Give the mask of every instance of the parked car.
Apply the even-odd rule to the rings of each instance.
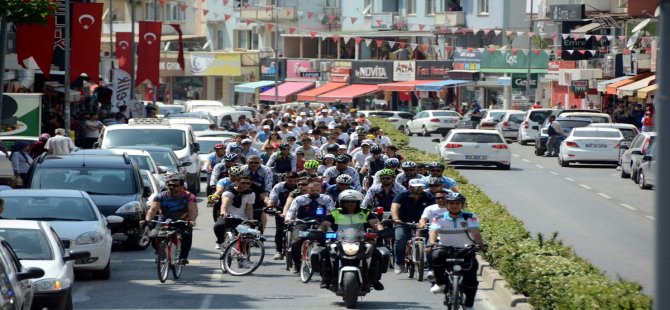
[[[89,194],[102,215],[106,216],[115,215],[121,216],[124,220],[122,224],[112,227],[112,234],[119,241],[124,241],[127,246],[137,249],[144,249],[149,246],[149,227],[140,228],[139,221],[144,219],[147,211],[146,204],[146,199],[149,195],[149,189],[142,186],[141,178],[137,164],[127,155],[86,155],[74,153],[69,155],[50,156],[42,156],[37,159],[29,171],[26,183],[31,189],[66,189],[83,190]]]
[[[413,114],[408,112],[392,111],[383,111],[363,110],[356,113],[365,115],[366,118],[375,117],[382,118],[387,120],[393,124],[398,131],[404,132],[407,124],[413,117]]]
[[[89,258],[89,252],[67,251],[54,230],[47,222],[39,221],[15,220],[1,220],[0,225],[0,234],[14,250],[18,259],[23,266],[41,268],[44,272],[43,276],[33,281],[34,294],[32,308],[37,309],[47,308],[52,309],[72,309],[72,285],[74,281],[73,261]]]
[[[36,267],[26,268],[20,262],[17,255],[11,246],[4,238],[0,237],[0,277],[5,281],[0,281],[0,292],[5,292],[0,295],[0,309],[26,310],[30,310],[33,302],[34,294],[34,288],[32,279],[37,279],[44,276],[44,270]]]
[[[633,139],[639,134],[639,130],[635,125],[623,123],[593,123],[587,126],[589,127],[604,128],[615,128],[620,130],[624,138],[625,139],[621,142],[621,146],[629,146]]]
[[[148,170],[156,177],[163,186],[167,180],[165,176],[167,171],[159,167],[155,162],[149,152],[143,149],[134,149],[123,147],[107,149],[78,149],[74,154],[91,155],[120,155],[127,154],[137,165],[140,170]]]
[[[462,116],[458,112],[445,110],[425,110],[418,113],[406,124],[405,133],[410,136],[415,133],[420,134],[424,136],[428,136],[433,133],[439,133],[445,136],[452,129],[456,127],[456,125]]]
[[[644,155],[651,144],[653,144],[656,138],[656,132],[642,132],[635,137],[628,147],[623,147],[624,150],[621,154],[620,160],[621,172],[621,177],[626,178],[630,177],[634,182],[637,182],[638,178],[639,165],[641,162]]]
[[[431,141],[439,144],[436,147],[436,152],[444,161],[453,166],[464,165],[472,165],[495,166],[504,170],[509,170],[511,166],[511,152],[504,138],[500,133],[496,131],[477,129],[453,129],[442,143],[438,138]]]
[[[14,172],[12,168],[11,162],[8,157],[4,154],[0,152],[0,182],[4,184],[8,184],[14,177]],[[11,151],[15,144],[19,142],[23,142],[31,144],[39,139],[38,137],[26,136],[0,136],[0,142],[9,153],[6,155],[10,155]]]
[[[519,130],[520,125],[523,121],[526,114],[524,111],[508,110],[501,118],[499,122],[496,124],[495,129],[507,140],[511,140],[517,138]]]
[[[546,151],[546,143],[548,139],[547,128],[548,130],[549,122],[546,118],[539,131],[536,133],[535,143],[535,155],[540,156],[544,155]],[[568,119],[558,118],[556,119],[563,130],[565,136],[574,128],[583,127],[588,126],[592,122],[588,119]]]
[[[143,185],[149,188],[151,193],[148,198],[146,202],[148,209],[155,196],[163,190],[165,190],[165,188],[161,186],[154,176],[149,171],[145,170],[140,171],[141,174]]]
[[[562,167],[566,167],[573,163],[618,164],[620,143],[624,138],[620,131],[615,128],[607,128],[589,127],[574,128],[566,138],[562,141],[558,155],[558,162]]]
[[[522,145],[526,145],[530,141],[535,141],[536,136],[538,131],[540,127],[544,122],[547,117],[555,110],[551,109],[534,109],[526,111],[521,127],[520,125],[517,138],[517,142]]]
[[[205,131],[209,130],[210,125],[213,123],[206,119],[196,118],[169,118],[169,122],[171,125],[182,124],[190,125],[192,127],[195,134]]]
[[[493,130],[502,117],[508,110],[491,109],[491,110],[482,111],[482,117],[480,122],[478,126],[478,130],[479,129]]]
[[[48,221],[60,237],[65,247],[71,250],[87,251],[92,255],[84,260],[74,261],[74,269],[92,271],[94,276],[99,279],[109,279],[111,272],[111,259],[112,235],[108,225],[116,225],[123,222],[123,218],[115,215],[105,217],[101,215],[91,197],[85,192],[77,190],[51,190],[22,189],[1,191],[0,196],[5,202],[2,215],[4,219],[36,220]]]
[[[224,107],[224,105],[222,102],[213,100],[187,100],[185,104],[185,111],[188,112],[192,112],[198,108],[200,107],[207,106],[220,107]]]
[[[565,110],[558,114],[562,119],[587,119],[591,120],[591,123],[613,123],[610,115],[606,113],[592,112],[574,112],[571,110]]]
[[[477,124],[471,119],[472,114],[472,110],[466,112],[461,119],[457,124],[455,128],[460,129],[472,129],[476,128]],[[483,115],[489,109],[481,109],[480,111]]]
[[[652,143],[651,145],[643,157],[639,166],[637,178],[640,189],[650,189],[655,186],[656,182],[657,175],[658,163],[654,156],[656,152],[656,147],[657,143]]]

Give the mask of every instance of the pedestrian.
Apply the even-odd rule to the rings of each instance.
[[[82,148],[88,149],[93,148],[94,143],[96,142],[100,134],[101,129],[104,128],[104,124],[98,120],[98,113],[91,113],[88,119],[84,123],[84,138],[82,142]]]
[[[50,136],[48,133],[43,133],[38,139],[38,140],[34,142],[30,145],[29,150],[28,152],[33,159],[37,158],[39,156],[43,153],[46,152],[45,147],[46,142],[49,140]]]
[[[61,128],[57,128],[55,131],[55,136],[48,139],[44,147],[48,152],[49,155],[62,155],[71,153],[75,146],[73,142],[70,138],[65,136],[65,129]]]
[[[27,174],[33,161],[28,152],[30,145],[28,142],[21,141],[16,143],[11,152],[10,159],[15,178],[15,188],[18,187],[19,188],[24,186],[23,182],[26,180]]]
[[[559,144],[563,135],[563,131],[560,126],[560,125],[556,120],[556,115],[550,115],[548,119],[549,123],[547,130],[548,138],[546,146],[547,146],[544,156],[547,157],[557,156],[559,149]]]
[[[644,117],[643,117],[641,122],[642,124],[642,132],[650,132],[654,131],[653,126],[653,116],[650,111],[646,111]]]

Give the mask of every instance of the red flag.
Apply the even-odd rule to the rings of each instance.
[[[380,48],[383,46],[384,41],[380,39],[379,39],[377,40],[376,41],[377,47]]]
[[[181,3],[180,6],[180,10],[181,8],[182,12],[185,12],[186,8],[187,10],[188,5],[184,3]]]
[[[349,18],[351,19],[351,23],[354,24],[355,24],[358,19],[359,18],[353,17]]]
[[[495,53],[496,49],[497,48],[492,47],[491,46],[488,50],[490,54],[491,54]]]
[[[71,27],[71,58],[70,75],[70,80],[74,81],[83,73],[87,74],[90,80],[97,83],[99,79],[99,72],[101,41],[103,3],[74,3]]]
[[[225,21],[227,22],[232,16],[233,15],[225,14],[224,15],[224,21]]]
[[[328,17],[329,23],[333,23],[335,20],[336,16],[334,15],[329,15]]]
[[[182,32],[179,24],[170,24],[178,34],[178,62],[182,70],[185,70],[184,54],[183,49],[183,43]]]
[[[421,48],[424,52],[427,52],[430,46],[429,44],[423,44],[422,43]]]
[[[484,35],[488,35],[490,33],[491,29],[484,29],[483,31]]]
[[[314,13],[315,12],[308,11],[307,13],[308,19],[311,19],[313,17]]]
[[[203,15],[206,16],[208,14],[209,10],[205,9],[201,10],[203,11]]]
[[[162,22],[139,21],[139,28],[138,59],[138,64],[135,85],[136,86],[149,79],[156,88],[159,84],[159,70],[160,50],[161,34]]]
[[[533,53],[538,56],[539,56],[542,51],[538,49],[534,50],[533,49]]]
[[[130,74],[132,72],[131,63],[132,51],[131,46],[133,38],[131,32],[116,32],[115,35],[116,40],[115,47],[115,53],[119,64],[119,68]]]
[[[511,50],[512,55],[517,55],[518,53],[518,49],[516,48],[512,48],[512,52]]]
[[[310,31],[310,36],[311,38],[315,38],[315,37],[317,33],[316,31]]]
[[[247,27],[251,22],[252,24],[252,20],[250,19],[246,19],[246,22],[245,20]]]
[[[55,24],[55,15],[49,15],[47,18],[47,23],[43,25],[39,24],[15,24],[17,34],[16,44],[18,60],[19,65],[24,67],[24,60],[32,56],[39,68],[48,79],[49,77],[52,60],[53,57]]]
[[[419,24],[419,29],[420,31],[424,31],[425,25],[423,24]]]
[[[228,5],[229,0],[223,0],[223,5],[226,6]]]
[[[289,33],[292,34],[296,31],[296,28],[293,27],[289,27]]]
[[[274,26],[274,24],[272,23],[267,23],[266,25],[268,29],[268,31],[272,31]]]
[[[363,38],[357,37],[355,38],[354,38],[356,46],[357,45],[359,45],[361,43],[362,39]]]
[[[377,26],[381,26],[382,22],[383,21],[378,19],[376,20],[375,21],[377,25]]]
[[[468,46],[467,51],[471,53],[472,52],[474,51],[474,48],[470,47],[469,48]]]
[[[162,5],[164,5],[166,2],[166,0],[159,0],[159,4]]]

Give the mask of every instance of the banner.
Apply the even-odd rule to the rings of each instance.
[[[41,70],[47,79],[49,79],[55,41],[54,40],[54,34],[56,27],[56,19],[55,14],[46,16],[47,22],[45,25],[39,24],[16,24],[16,48],[19,65],[27,69],[25,60],[32,57],[40,70]]]
[[[311,60],[290,60],[290,59],[286,61],[286,81],[317,81],[321,75],[318,75],[319,71],[313,67]],[[306,75],[303,73],[309,73]]]
[[[103,3],[74,3],[71,25],[70,81],[75,81],[82,73],[86,73],[91,82],[98,83],[99,77],[99,72],[101,41]]]
[[[139,27],[138,62],[135,85],[136,86],[148,79],[151,81],[152,85],[158,87],[159,85],[159,73],[160,49],[162,22],[139,21]]]
[[[5,93],[3,97],[2,108],[3,112],[2,119],[0,123],[0,136],[9,136],[16,135],[38,137],[41,133],[41,109],[42,105],[41,98],[42,94],[24,93]]]
[[[512,73],[511,84],[512,88],[515,89],[526,89],[526,85],[528,81],[527,78],[527,73]],[[531,73],[530,78],[530,88],[533,89],[537,88],[538,84],[538,74],[536,73]]]
[[[187,66],[187,74],[194,76],[241,76],[241,55],[238,53],[204,52],[200,53],[192,52],[189,55],[190,59]]]
[[[132,88],[130,76],[126,71],[119,69],[114,69],[113,76],[112,88],[113,92],[112,99],[112,112],[118,112],[120,106],[124,105],[129,106],[131,97],[131,88]],[[127,109],[125,113],[129,113]],[[130,115],[125,115],[128,117]]]
[[[369,61],[352,61],[352,83],[357,84],[376,84],[392,82],[393,76],[393,61]]]
[[[393,61],[393,81],[411,81],[415,80],[416,72],[416,65],[415,61]]]
[[[133,39],[131,32],[116,32],[115,35],[116,42],[115,45],[115,52],[117,60],[118,60],[119,68],[127,72],[132,72],[131,65],[132,50],[131,45]]]

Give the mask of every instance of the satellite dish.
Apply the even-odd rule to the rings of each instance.
[[[626,46],[628,49],[632,49],[634,47],[638,40],[640,34],[639,32],[635,32],[628,40],[626,44]]]
[[[644,28],[650,23],[651,19],[650,18],[646,18],[648,19],[645,19],[636,26],[633,28],[631,32],[636,33],[634,32],[638,32]]]
[[[655,9],[654,17],[659,17],[660,15],[660,6],[661,5],[657,6],[656,11]]]

